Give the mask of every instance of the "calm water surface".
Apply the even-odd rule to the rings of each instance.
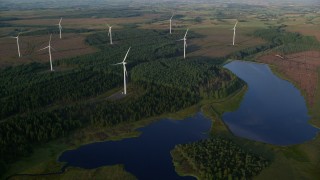
[[[235,61],[224,66],[246,81],[249,87],[238,110],[224,114],[223,119],[231,131],[236,135],[250,139],[278,145],[286,145],[302,143],[315,137],[318,130],[307,123],[309,118],[307,113],[306,102],[297,89],[290,83],[279,78],[272,73],[267,65],[239,61]],[[59,161],[66,162],[71,166],[90,169],[108,165],[123,164],[126,170],[134,175],[139,179],[145,180],[166,179],[195,179],[192,177],[182,177],[178,176],[174,169],[170,152],[175,145],[192,142],[207,138],[208,136],[205,132],[209,131],[211,127],[211,121],[205,117],[200,112],[194,116],[183,120],[173,120],[165,119],[161,120],[139,129],[142,133],[139,137],[133,138],[129,138],[118,141],[108,141],[95,143],[82,146],[77,149],[66,151],[60,156]]]
[[[88,169],[95,168],[107,165],[124,164],[125,170],[135,175],[138,179],[149,180],[159,179],[163,180],[168,179],[196,179],[192,177],[179,177],[175,171],[170,153],[174,146],[178,144],[187,143],[197,141],[208,137],[207,133],[211,127],[211,121],[199,113],[194,116],[183,120],[175,120],[163,119],[143,128],[139,129],[142,133],[138,138],[130,138],[119,141],[108,141],[95,143],[82,146],[77,149],[64,152],[58,160],[62,162],[67,162],[69,166],[79,167]]]
[[[234,112],[224,113],[223,119],[233,133],[238,136],[254,140],[277,145],[285,145],[298,144],[314,138],[319,130],[310,125],[307,121],[310,119],[304,98],[298,89],[293,86],[290,82],[281,79],[272,73],[270,69],[267,65],[240,61],[234,61],[224,66],[248,83],[248,89],[242,101],[239,109]]]

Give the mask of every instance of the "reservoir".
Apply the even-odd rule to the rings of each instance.
[[[192,177],[180,177],[175,171],[170,152],[174,147],[175,145],[197,141],[209,137],[206,133],[210,131],[211,125],[211,120],[203,116],[202,113],[198,113],[192,117],[187,118],[183,120],[177,120],[163,119],[137,130],[142,132],[139,137],[125,139],[118,141],[109,141],[94,143],[82,146],[77,149],[66,151],[60,156],[59,161],[63,162],[67,162],[68,166],[79,167],[89,169],[95,168],[108,165],[123,164],[126,171],[130,172],[139,179],[148,180],[153,179],[196,179]]]
[[[250,139],[276,145],[289,145],[302,143],[312,139],[316,136],[318,129],[312,126],[308,123],[309,117],[305,100],[301,93],[294,85],[287,81],[280,78],[273,74],[268,65],[241,61],[234,61],[224,66],[248,84],[248,89],[240,105],[240,108],[234,112],[225,113],[222,118],[234,135]]]
[[[299,90],[290,83],[274,75],[267,65],[248,62],[234,61],[225,66],[248,84],[248,89],[237,111],[224,113],[222,118],[225,123],[233,134],[240,137],[276,145],[287,145],[298,144],[313,139],[319,130],[308,124],[309,117],[305,101]],[[142,128],[138,129],[141,133],[140,137],[129,138],[117,141],[110,141],[100,142],[84,145],[76,149],[65,151],[59,158],[59,162],[66,162],[68,166],[79,167],[89,169],[97,168],[103,166],[119,164],[123,164],[126,171],[130,172],[139,179],[143,180],[168,179],[196,179],[192,177],[180,177],[175,171],[170,152],[177,144],[182,144],[189,143],[208,138],[208,133],[211,128],[211,120],[207,118],[200,112],[191,117],[181,120],[162,119]]]

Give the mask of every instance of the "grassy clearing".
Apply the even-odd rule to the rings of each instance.
[[[318,85],[316,90],[315,93],[316,91],[315,98],[315,105],[314,103],[313,107],[309,108],[310,109],[310,113],[312,118],[311,117],[310,123],[315,125],[316,126],[320,128],[320,67],[318,70],[318,80],[317,85]]]
[[[107,166],[94,169],[84,169],[71,167],[66,169],[66,172],[62,174],[56,175],[42,176],[28,177],[24,176],[23,179],[28,180],[42,179],[46,179],[50,180],[52,179],[57,180],[55,179],[62,180],[68,180],[72,179],[77,180],[98,179],[111,180],[124,180],[122,179],[131,180],[136,180],[137,178],[131,174],[125,171],[123,166],[121,165],[115,165],[113,166]],[[18,176],[13,178],[11,179],[20,179],[22,178]]]
[[[247,86],[244,86],[243,88],[226,98],[218,101],[207,100],[202,102],[202,112],[208,117],[213,120],[213,124],[211,130],[212,134],[218,134],[222,133],[225,134],[229,131],[227,126],[226,126],[221,118],[223,114],[222,113],[235,111],[240,105],[241,102],[247,90]]]

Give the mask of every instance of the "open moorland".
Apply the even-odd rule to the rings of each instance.
[[[176,170],[180,175],[191,175],[203,180],[217,177],[221,179],[232,178],[230,168],[241,167],[245,171],[234,171],[238,178],[268,179],[276,177],[280,179],[320,179],[320,141],[319,136],[303,144],[282,147],[255,142],[233,136],[221,119],[222,113],[233,111],[238,108],[247,88],[245,82],[221,66],[233,59],[253,61],[269,64],[273,71],[296,86],[307,101],[311,124],[320,128],[320,19],[319,4],[313,1],[303,4],[298,1],[293,5],[288,1],[254,2],[247,0],[236,3],[213,2],[204,1],[200,4],[184,2],[149,3],[133,2],[128,6],[124,1],[98,2],[91,6],[86,4],[87,0],[76,5],[66,2],[60,8],[50,1],[43,3],[31,3],[22,8],[17,0],[0,5],[0,143],[0,178],[21,179],[72,179],[80,177],[84,179],[107,177],[111,179],[136,179],[133,175],[127,172],[121,165],[107,166],[89,170],[71,167],[64,169],[64,164],[56,161],[62,152],[93,142],[112,140],[139,136],[137,129],[165,117],[180,119],[202,111],[214,121],[211,131],[212,138],[190,144],[179,145],[171,152]],[[122,60],[129,47],[131,47],[127,60],[128,82],[128,95],[123,96],[123,73],[120,66],[110,66]],[[224,159],[226,154],[211,156],[207,159],[203,157],[216,152],[213,146],[228,151],[231,164],[222,173],[220,161]],[[52,53],[54,72],[50,72],[48,50],[38,51],[48,45],[50,34],[52,34]],[[183,38],[187,27],[189,31],[187,41],[187,57],[183,60],[183,42],[178,40]],[[20,31],[20,46],[22,57],[18,57],[16,40],[11,36],[17,36]],[[107,24],[112,25],[113,45],[109,45],[108,28]],[[233,25],[238,21],[235,45],[232,45]],[[60,17],[62,17],[62,39],[59,39],[58,25]],[[169,34],[169,20],[173,12],[172,35]],[[204,156],[198,159],[192,159],[194,153]],[[216,169],[210,165],[211,160],[217,164]],[[255,168],[251,168],[249,164],[255,164]]]

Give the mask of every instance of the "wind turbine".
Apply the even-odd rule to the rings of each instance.
[[[62,18],[61,16],[61,18],[58,24],[57,24],[59,28],[60,34],[60,40],[62,38],[61,34],[62,28],[61,24]]]
[[[236,21],[236,23],[233,29],[234,32],[233,37],[233,47],[235,44],[235,40],[236,32],[236,28],[238,21]]]
[[[48,48],[49,52],[50,62],[51,71],[55,71],[53,69],[52,62],[51,49],[55,50],[55,49],[51,47],[51,41],[52,33],[50,36],[49,45],[46,47],[39,50],[40,51]]]
[[[174,15],[173,13],[170,19],[170,33],[171,35],[172,23],[172,19]]]
[[[109,28],[108,35],[110,38],[110,44],[112,45],[113,44],[112,41],[112,26],[111,26],[107,24]]]
[[[123,71],[124,75],[123,73],[124,77],[124,90],[123,94],[127,95],[126,94],[126,80],[127,72],[125,64],[127,64],[125,61],[129,52],[131,48],[130,46],[122,62],[114,64],[112,65],[118,65],[122,64],[123,66]]]
[[[182,41],[183,39],[184,43],[184,58],[185,60],[186,50],[187,44],[186,39],[187,41],[186,37],[188,32],[188,28],[184,36],[185,37],[177,41]]]
[[[16,37],[12,37],[12,38],[16,38],[17,40],[17,45],[18,53],[19,57],[21,57],[19,43],[19,36],[21,33],[20,31]]]

